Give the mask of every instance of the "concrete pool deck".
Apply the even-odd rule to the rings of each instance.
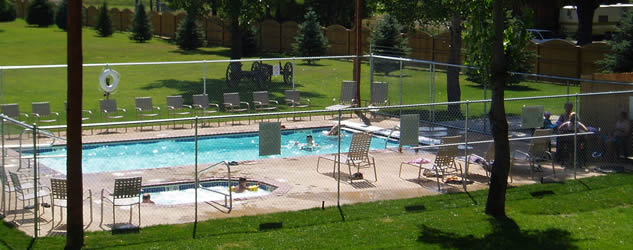
[[[316,208],[324,205],[329,207],[337,205],[337,181],[332,175],[332,162],[321,162],[320,173],[316,171],[318,155],[270,159],[244,162],[231,167],[232,176],[265,181],[284,189],[284,192],[259,198],[233,201],[233,211],[205,203],[198,204],[198,221],[204,220]],[[435,195],[445,192],[458,192],[463,191],[461,183],[443,184],[443,191],[438,193],[435,178],[424,178],[417,180],[418,168],[407,166],[403,167],[402,179],[399,175],[400,163],[414,159],[421,156],[431,160],[435,158],[432,150],[415,152],[408,149],[401,153],[391,150],[377,150],[370,153],[375,157],[378,181],[374,182],[373,169],[361,169],[365,179],[356,181],[352,185],[347,181],[349,176],[346,165],[341,165],[340,204],[348,204]],[[151,169],[84,174],[84,190],[92,190],[94,201],[84,203],[84,219],[87,231],[111,230],[112,218],[112,204],[105,204],[103,210],[103,222],[101,226],[101,210],[100,193],[102,189],[113,190],[114,179],[123,177],[142,176],[144,185],[194,180],[194,166],[177,166]],[[194,221],[194,204],[173,205],[169,206],[144,203],[141,206],[141,226],[190,223]],[[120,128],[117,133],[88,135],[84,136],[84,143],[148,139],[189,136],[193,135],[193,129],[168,129],[144,131],[136,131],[131,127],[126,134]],[[534,179],[530,178],[529,168],[523,163],[516,163],[512,170],[513,185],[536,183],[542,175],[551,176],[551,167],[543,165],[544,173],[538,173]],[[257,131],[258,123],[248,124],[243,120],[241,125],[226,125],[199,129],[199,135],[208,135]],[[33,236],[33,214],[26,213],[26,221],[21,221],[21,209],[16,211],[8,211],[4,220],[18,225],[19,230]],[[280,121],[288,129],[296,129],[331,126],[336,122],[316,115],[311,121]],[[487,188],[487,178],[484,170],[477,165],[471,164],[467,178],[473,181],[466,186],[469,191]],[[40,235],[53,235],[65,232],[65,221],[51,230],[51,208],[45,208],[40,225]],[[225,167],[217,167],[202,174],[200,178],[225,178],[227,172]],[[45,186],[49,186],[51,177],[65,177],[42,166],[41,183]],[[385,128],[391,128],[400,122],[396,119],[373,120],[371,125]],[[556,165],[557,179],[573,179],[574,171]],[[17,171],[17,160],[15,152],[10,150],[5,168],[9,171]],[[116,209],[117,223],[128,223],[129,209]],[[577,172],[578,178],[597,175],[597,173],[581,170]],[[481,154],[488,147],[484,144],[473,148],[471,152]],[[137,210],[134,206],[132,224],[138,224]],[[89,203],[93,208],[92,221],[89,217]],[[468,134],[472,140],[485,135]],[[360,123],[361,120],[349,118],[345,121]],[[513,144],[513,150],[526,146],[519,144]],[[59,220],[59,209],[56,209],[56,225]],[[449,129],[448,134],[460,133]],[[46,197],[43,202],[50,203],[50,198]],[[210,164],[206,164],[198,167],[203,168]],[[463,167],[464,161],[458,161]]]

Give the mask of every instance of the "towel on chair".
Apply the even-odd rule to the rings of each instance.
[[[418,158],[413,160],[411,160],[406,163],[413,164],[424,164],[431,163],[431,161],[429,161],[429,160],[422,157]]]

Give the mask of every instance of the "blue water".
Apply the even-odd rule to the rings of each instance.
[[[174,166],[195,165],[194,142],[193,138],[150,140],[119,143],[95,144],[85,145],[83,149],[83,173],[93,173],[165,167]],[[259,156],[259,139],[257,133],[200,137],[198,141],[199,152],[198,157],[199,164],[209,164],[224,161],[239,161],[301,156],[329,154],[338,152],[338,142],[336,137],[327,136],[323,133],[328,129],[311,129],[309,130],[290,130],[282,131],[281,144],[281,155],[265,156]],[[66,157],[61,158],[41,158],[39,162],[61,173],[66,173]],[[351,141],[352,132],[342,131],[341,152],[347,152]],[[301,149],[301,144],[305,143],[307,135],[312,135],[318,146],[310,150]],[[41,155],[66,155],[66,147],[57,147],[52,150],[39,153]],[[371,144],[371,149],[385,149],[385,139],[374,137]],[[398,142],[390,141],[388,146],[392,147],[397,146]]]

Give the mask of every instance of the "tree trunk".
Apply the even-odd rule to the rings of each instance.
[[[450,49],[448,61],[449,64],[460,64],[460,56],[462,44],[462,22],[461,17],[458,13],[454,13],[451,19],[450,32]],[[460,101],[461,95],[461,91],[459,83],[459,76],[460,68],[454,67],[448,67],[447,72],[447,98],[449,102]],[[457,112],[461,113],[459,104],[448,105],[448,111],[452,114]]]
[[[578,23],[577,38],[577,45],[581,45],[588,44],[592,43],[592,30],[593,18],[595,9],[599,7],[599,4],[597,0],[576,0],[577,8]]]
[[[239,23],[239,16],[237,16],[231,17],[231,59],[241,59],[242,55],[242,46],[241,31]]]
[[[505,197],[507,186],[507,182],[510,165],[510,154],[508,136],[508,126],[505,114],[504,99],[504,92],[506,81],[507,68],[506,67],[503,43],[504,37],[504,13],[502,0],[494,0],[493,14],[495,38],[493,44],[492,73],[492,89],[493,89],[491,110],[489,114],[492,130],[494,142],[495,157],[492,170],[490,186],[486,206],[485,213],[494,217],[505,217]]]

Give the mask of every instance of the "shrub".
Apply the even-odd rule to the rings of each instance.
[[[107,7],[107,3],[104,1],[101,7],[100,7],[95,28],[99,36],[103,37],[107,37],[112,35],[113,33],[113,27],[111,18]]]
[[[46,27],[54,23],[54,12],[52,4],[46,0],[33,0],[29,5],[27,9],[27,13],[26,20],[27,23],[33,25],[37,25],[40,27]]]
[[[296,55],[309,57],[325,55],[328,47],[328,41],[321,31],[321,28],[319,23],[317,14],[312,9],[308,9],[304,17],[305,21],[299,25],[296,38],[295,36],[296,43],[293,44],[293,49]],[[308,64],[311,64],[314,59],[307,60]]]
[[[623,16],[616,29],[616,33],[613,34],[612,40],[606,41],[611,47],[611,53],[605,55],[604,59],[597,62],[598,65],[602,66],[602,70],[606,72],[633,72],[633,45],[631,41],[633,41],[633,12],[629,12]]]
[[[55,22],[58,27],[63,30],[67,30],[67,7],[68,5],[67,0],[62,0],[62,2],[58,5],[57,5],[55,17]]]
[[[136,6],[135,14],[132,22],[130,30],[132,34],[130,35],[130,39],[142,43],[148,40],[151,40],[153,31],[151,21],[145,10],[145,6],[141,3]]]
[[[4,22],[13,21],[15,20],[17,15],[16,10],[15,4],[8,0],[0,0],[0,22]]]
[[[401,26],[393,16],[386,14],[383,20],[379,21],[372,33],[370,42],[372,49],[372,53],[378,55],[398,57],[404,57],[409,54],[410,50],[407,40],[400,34]],[[374,70],[377,72],[382,72],[386,75],[400,68],[399,62],[390,60],[374,60]]]
[[[197,23],[194,19],[190,17],[192,15],[187,15],[179,25],[176,36],[176,41],[179,47],[184,50],[194,50],[201,47],[205,46],[206,42],[204,34]]]

